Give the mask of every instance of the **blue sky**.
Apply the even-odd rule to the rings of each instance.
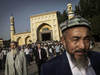
[[[30,16],[38,14],[45,13],[48,11],[48,12],[55,11],[59,11],[61,12],[65,9],[67,9],[68,0],[0,0],[0,38],[4,38],[2,39],[6,40],[10,39],[10,19],[11,13],[13,14],[14,18],[15,25],[15,29],[16,33],[25,32],[28,30],[29,32],[30,30],[30,20],[29,16]],[[75,9],[75,5],[79,3],[79,0],[69,0],[73,7],[73,11]]]

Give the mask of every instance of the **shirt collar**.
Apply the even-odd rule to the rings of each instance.
[[[88,62],[88,67],[91,66],[91,63],[89,58],[87,56]]]
[[[68,59],[69,65],[70,63],[70,68],[73,69],[76,65],[76,63],[75,62],[71,60],[71,57],[67,51],[66,50],[66,55]]]
[[[42,49],[37,49],[40,50]]]
[[[68,59],[71,69],[73,69],[76,65],[75,61],[71,59],[71,57],[67,51],[66,50],[66,55]],[[86,67],[90,67],[91,65],[90,59],[87,57],[88,61],[88,66]]]

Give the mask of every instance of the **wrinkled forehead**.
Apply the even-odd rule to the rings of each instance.
[[[66,31],[66,33],[70,36],[85,36],[90,35],[90,30],[86,27],[73,27],[75,28],[71,28]]]

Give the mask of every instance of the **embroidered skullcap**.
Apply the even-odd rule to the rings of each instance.
[[[79,16],[74,16],[74,17],[68,20],[61,23],[60,26],[62,33],[66,30],[70,28],[75,27],[84,26],[89,28],[90,29],[91,29],[91,25],[90,22],[78,15]]]

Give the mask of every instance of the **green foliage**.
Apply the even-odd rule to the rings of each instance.
[[[75,15],[79,15],[85,18],[90,21],[91,25],[91,35],[92,39],[94,39],[96,41],[100,41],[100,0],[80,0],[78,4],[79,5],[75,5],[75,10],[74,11]]]
[[[100,15],[96,16],[92,17],[94,18],[89,18],[88,21],[90,21],[91,25],[91,35],[95,40],[96,41],[100,41]]]
[[[4,41],[4,47],[10,47],[10,45],[11,39]]]
[[[59,24],[68,19],[68,15],[66,11],[67,10],[63,10],[63,13],[62,13],[58,11],[57,14],[58,22]]]
[[[99,10],[100,12],[100,0],[80,0],[78,4],[79,5],[75,5],[75,10],[74,11],[75,15],[79,15],[85,18],[91,18],[100,14]]]

